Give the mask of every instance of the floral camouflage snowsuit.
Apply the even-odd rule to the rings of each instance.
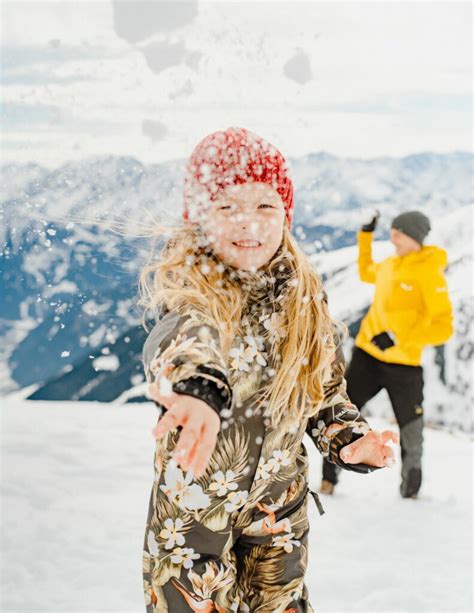
[[[221,419],[221,427],[216,446],[205,474],[194,481],[190,473],[183,474],[170,455],[180,435],[175,429],[157,441],[154,462],[155,478],[151,493],[144,543],[143,572],[147,613],[203,611],[208,612],[288,612],[312,611],[304,581],[308,548],[307,494],[307,455],[301,439],[307,432],[324,457],[346,469],[367,473],[374,467],[344,464],[339,457],[341,447],[359,438],[370,428],[345,393],[343,352],[339,345],[333,364],[331,380],[326,382],[324,404],[316,417],[303,421],[290,431],[274,427],[255,407],[255,396],[272,374],[268,346],[282,337],[286,323],[282,302],[285,274],[266,268],[255,272],[235,271],[248,296],[241,320],[241,333],[235,338],[227,359],[222,356],[217,328],[192,308],[184,314],[166,310],[149,335],[142,350],[146,379],[151,383],[165,368],[174,391],[200,398],[217,411]],[[325,428],[333,422],[346,425],[330,437],[325,436]]]

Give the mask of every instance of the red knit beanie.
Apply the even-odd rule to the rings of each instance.
[[[288,227],[291,227],[294,203],[293,186],[284,157],[274,146],[255,134],[243,128],[231,127],[223,131],[218,131],[210,134],[197,144],[187,163],[184,180],[184,209],[183,216],[185,220],[198,221],[209,207],[210,203],[218,198],[221,191],[230,185],[242,184],[248,181],[267,183],[278,192],[285,206],[285,211]]]

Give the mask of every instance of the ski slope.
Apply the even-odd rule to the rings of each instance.
[[[156,421],[156,409],[152,403],[124,404],[23,401],[24,391],[2,398],[2,581],[0,610],[4,613],[44,612],[129,613],[144,612],[141,579],[142,542],[153,473],[154,441],[150,432]],[[419,611],[441,613],[471,611],[472,463],[472,443],[466,435],[426,429],[425,442],[425,479],[420,500],[401,500],[398,495],[399,465],[367,475],[343,473],[336,495],[322,500],[327,513],[321,517],[310,500],[311,535],[307,581],[313,606],[318,613],[352,611],[401,613]],[[319,484],[321,459],[308,440],[313,488]],[[372,427],[383,428],[394,425],[371,420]]]

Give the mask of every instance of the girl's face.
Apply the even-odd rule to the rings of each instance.
[[[284,204],[278,192],[268,184],[255,182],[247,182],[243,184],[230,186],[223,190],[218,200],[213,202],[206,220],[202,225],[212,250],[223,262],[236,268],[252,271],[256,271],[270,261],[280,246],[283,236],[283,229],[286,222]]]
[[[390,240],[395,247],[397,255],[401,257],[413,252],[421,250],[421,245],[411,237],[398,230],[391,228],[390,233]]]

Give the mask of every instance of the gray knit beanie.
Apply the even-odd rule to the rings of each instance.
[[[431,229],[430,221],[426,215],[418,211],[408,211],[399,215],[393,219],[391,227],[409,236],[422,245],[425,238]]]

